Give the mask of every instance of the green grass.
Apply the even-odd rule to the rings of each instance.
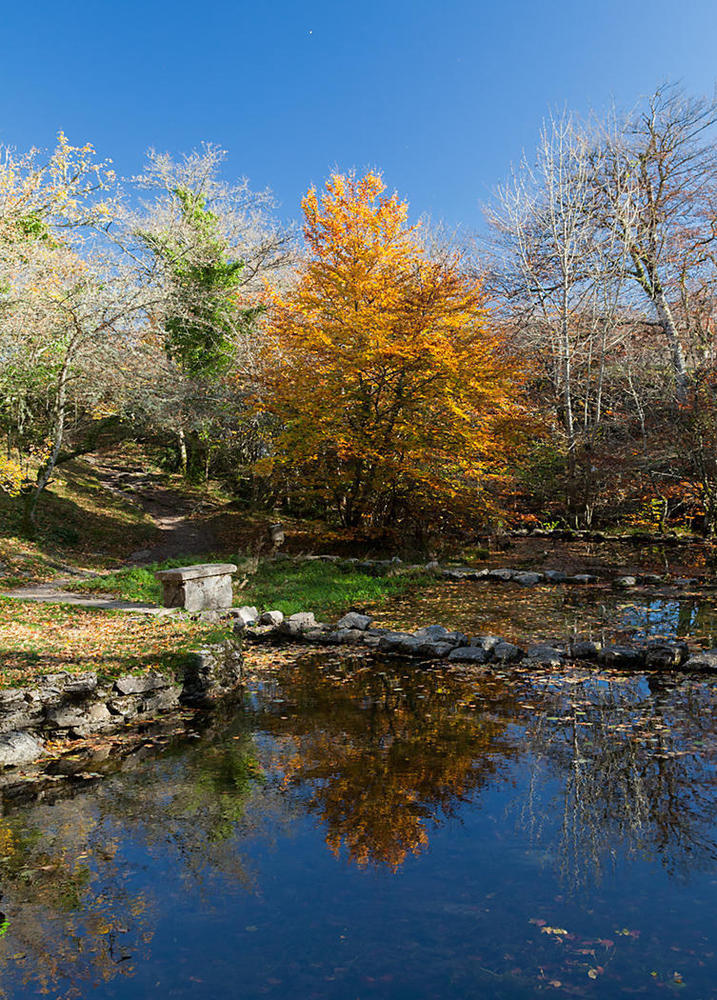
[[[372,576],[338,564],[318,561],[297,561],[280,560],[262,563],[241,593],[240,602],[258,606],[259,610],[278,609],[287,614],[303,611],[311,611],[320,618],[333,616],[353,606],[366,607],[382,600],[436,582],[429,574],[417,571],[394,576]]]
[[[334,615],[352,606],[366,606],[435,582],[431,575],[418,571],[392,576],[370,576],[345,565],[318,561],[278,559],[261,562],[255,573],[244,577],[248,582],[239,589],[242,573],[238,574],[234,603],[256,605],[260,610],[277,609],[289,614],[304,610],[312,611],[318,616]],[[182,565],[211,561],[213,556],[181,558],[142,567],[132,567],[78,583],[77,589],[86,592],[111,594],[126,600],[161,603],[161,586],[154,577],[155,571]]]

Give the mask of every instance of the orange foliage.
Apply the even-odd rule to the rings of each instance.
[[[345,526],[386,523],[407,510],[449,505],[474,511],[486,505],[486,485],[505,459],[515,412],[517,376],[496,337],[487,330],[483,290],[456,251],[429,255],[421,240],[419,227],[408,225],[406,203],[386,194],[381,176],[370,172],[363,177],[332,175],[321,196],[312,188],[303,200],[308,258],[292,291],[274,295],[270,312],[271,356],[268,360],[265,404],[281,426],[274,457],[263,462],[263,471],[298,473],[299,490],[336,506]]]

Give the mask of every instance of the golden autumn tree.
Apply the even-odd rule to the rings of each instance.
[[[408,513],[453,509],[474,511],[486,501],[486,484],[505,452],[507,425],[512,414],[511,385],[515,380],[486,325],[484,293],[458,253],[428,254],[419,228],[408,223],[408,206],[394,194],[389,196],[380,174],[370,172],[363,176],[332,174],[321,195],[312,187],[302,201],[307,257],[293,289],[274,296],[270,313],[270,352],[265,402],[280,428],[273,457],[262,464],[292,483],[299,495],[316,498],[336,509],[344,526],[381,527]]]

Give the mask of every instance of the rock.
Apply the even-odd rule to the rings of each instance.
[[[424,640],[419,642],[415,654],[424,659],[443,659],[449,656],[454,648],[453,643],[441,641]]]
[[[359,612],[349,612],[340,619],[337,623],[337,629],[366,630],[372,624],[373,620],[371,616],[358,613]]]
[[[300,612],[292,615],[284,620],[277,628],[277,633],[293,638],[299,637],[305,632],[311,629],[315,629],[317,625],[314,614],[310,612]]]
[[[605,666],[614,668],[625,669],[640,669],[644,666],[645,658],[645,653],[642,648],[616,644],[606,646],[598,653],[598,661]]]
[[[413,656],[418,654],[418,649],[421,644],[421,640],[410,634],[398,632],[388,632],[380,637],[377,649],[382,652]]]
[[[110,712],[104,703],[96,703],[88,706],[67,706],[52,710],[47,716],[47,724],[50,728],[70,730],[78,736],[85,736],[114,726],[114,721]]]
[[[567,574],[563,571],[557,570],[544,570],[543,575],[546,581],[552,583],[560,583],[565,582],[568,578]]]
[[[337,645],[356,645],[362,643],[365,633],[365,629],[357,628],[341,628],[330,632],[324,633],[318,629],[305,633],[305,638],[309,639],[309,634],[314,635],[318,632],[326,643]]]
[[[438,625],[421,628],[412,634],[421,641],[438,641],[450,644],[452,646],[468,645],[468,638],[464,633],[457,631],[449,631],[445,627]]]
[[[592,584],[597,582],[597,576],[590,574],[577,574],[572,576],[567,577],[565,581],[567,583],[582,585]]]
[[[712,673],[717,672],[717,648],[705,650],[695,654],[686,661],[683,665],[684,670],[689,671],[710,672]]]
[[[698,580],[695,578],[677,578],[672,581],[674,586],[681,587],[689,587],[698,585]]]
[[[465,571],[450,569],[444,569],[441,574],[444,579],[455,581],[461,581],[467,579]]]
[[[183,690],[182,685],[174,685],[152,693],[147,697],[143,699],[141,709],[144,714],[154,714],[158,712],[170,711],[178,707]]]
[[[683,642],[676,642],[672,643],[655,641],[648,644],[645,655],[645,663],[648,668],[675,668],[680,666],[688,659],[689,653],[687,644]]]
[[[64,688],[64,693],[68,695],[77,696],[85,696],[94,692],[97,688],[97,675],[93,672],[86,672],[86,673],[75,675],[75,677],[68,681]]]
[[[283,524],[279,523],[270,525],[269,530],[270,539],[274,547],[277,548],[284,544],[285,540],[285,534]]]
[[[284,614],[279,610],[270,610],[264,612],[260,615],[258,620],[260,625],[264,625],[279,626],[284,620]]]
[[[541,573],[531,572],[517,572],[512,578],[513,582],[523,586],[533,586],[538,584],[543,580],[543,576]]]
[[[487,653],[491,653],[498,645],[506,641],[501,637],[492,635],[485,635],[471,638],[470,642],[470,646],[482,649]]]
[[[441,568],[440,563],[436,560],[432,560],[425,564],[424,568],[426,572],[432,573],[436,573],[440,572]]]
[[[507,582],[513,579],[515,572],[514,570],[507,568],[497,568],[497,569],[488,570],[487,577],[493,580],[498,580],[503,582]]]
[[[627,576],[619,577],[613,581],[613,587],[617,589],[627,589],[637,585],[637,580],[635,576]]]
[[[524,652],[517,646],[508,642],[500,642],[492,649],[493,658],[496,662],[507,663],[516,661],[522,658]]]
[[[454,662],[467,663],[479,665],[486,664],[490,658],[490,653],[482,648],[470,645],[472,646],[463,646],[455,648],[448,654],[448,660]]]
[[[652,574],[649,573],[645,574],[640,574],[637,579],[640,584],[647,585],[660,585],[663,581],[663,577],[657,574]]]
[[[14,731],[0,735],[0,766],[16,766],[30,763],[38,759],[44,752],[42,743],[26,732]]]
[[[527,656],[530,660],[543,666],[560,667],[563,661],[564,653],[560,650],[547,644],[537,644],[527,649]]]
[[[171,679],[165,675],[154,671],[150,671],[145,674],[137,675],[131,674],[123,675],[114,682],[114,688],[119,694],[124,695],[144,693],[167,687],[172,683]]]
[[[259,614],[258,609],[254,606],[243,606],[238,608],[231,608],[229,614],[239,622],[243,622],[245,626],[256,623],[259,618]]]
[[[185,665],[182,691],[180,700],[184,703],[192,705],[208,705],[234,691],[241,680],[243,662],[239,645],[231,640],[200,650],[188,656]]]
[[[569,655],[574,658],[581,659],[596,660],[603,645],[598,641],[583,640],[571,643],[569,649]]]
[[[215,623],[219,621],[221,616],[217,610],[208,609],[200,612],[197,617],[199,621],[206,623]]]

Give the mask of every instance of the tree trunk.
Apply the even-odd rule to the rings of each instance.
[[[179,450],[181,471],[184,478],[187,478],[188,466],[188,456],[186,440],[184,429],[180,426],[177,431],[177,435]]]
[[[685,357],[670,307],[663,292],[659,291],[655,294],[654,302],[658,318],[668,343],[671,352],[673,369],[675,377],[677,399],[682,403],[686,399],[689,380],[686,367]]]
[[[55,425],[53,431],[53,444],[47,460],[38,472],[36,484],[26,496],[23,512],[23,528],[29,534],[33,534],[36,527],[37,508],[41,494],[51,480],[63,443],[67,394],[67,386],[70,368],[75,352],[75,338],[69,346],[59,375],[55,403]]]

